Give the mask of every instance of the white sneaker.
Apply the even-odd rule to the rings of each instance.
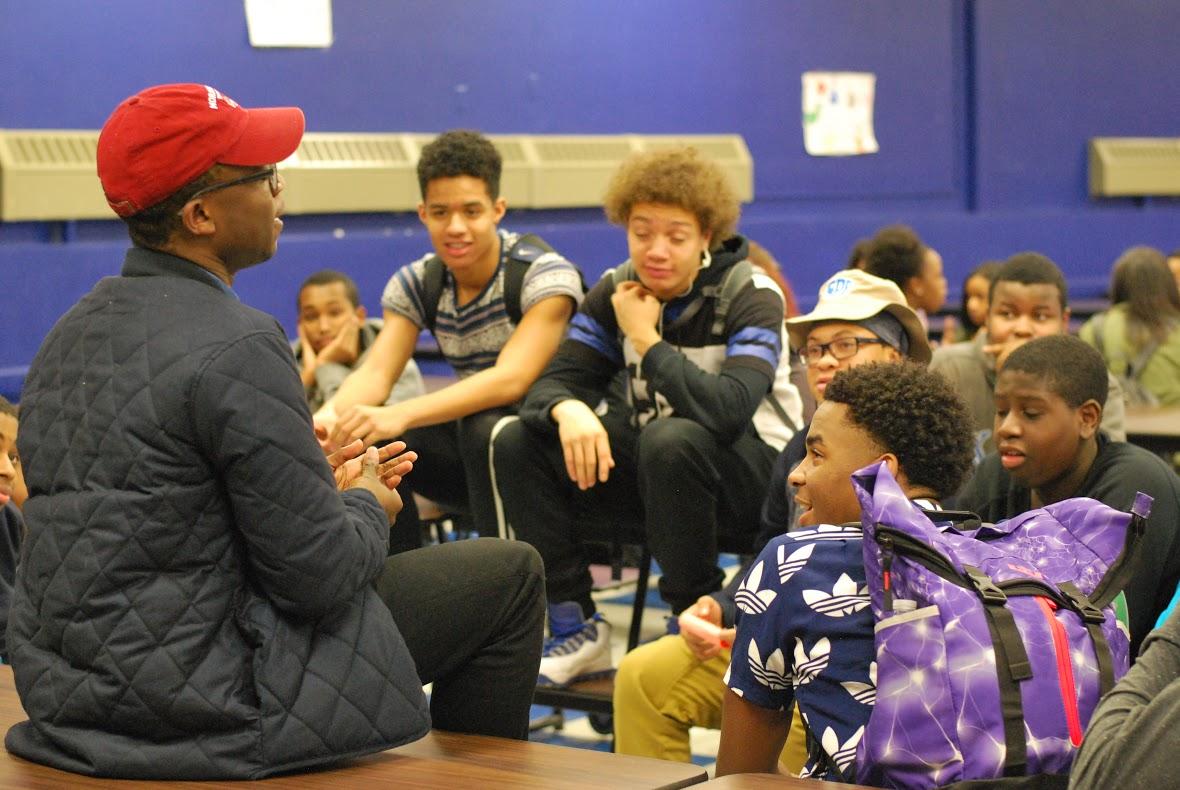
[[[538,684],[545,686],[565,686],[573,682],[608,675],[613,671],[611,658],[610,625],[598,612],[590,618],[577,624],[558,623],[556,617],[551,617],[551,629],[556,635],[546,640],[540,665]],[[581,608],[575,603],[577,610],[576,617],[581,618]]]

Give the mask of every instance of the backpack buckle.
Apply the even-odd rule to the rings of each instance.
[[[1057,586],[1060,591],[1074,609],[1086,623],[1101,624],[1105,621],[1105,614],[1098,608],[1071,582],[1064,582]]]
[[[999,588],[995,584],[991,578],[981,570],[972,566],[964,565],[964,571],[984,602],[991,605],[1004,605],[1007,601],[1007,595]]]

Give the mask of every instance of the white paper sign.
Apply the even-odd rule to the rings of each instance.
[[[244,4],[250,42],[253,47],[304,47],[327,48],[333,44],[331,0],[244,0]]]
[[[873,127],[873,111],[875,91],[875,75],[871,73],[841,72],[805,72],[802,76],[802,105],[804,140],[806,152],[814,156],[842,156],[877,153],[878,146]]]

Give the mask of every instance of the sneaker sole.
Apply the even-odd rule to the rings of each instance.
[[[591,672],[576,676],[562,683],[555,682],[542,675],[538,677],[537,686],[547,688],[566,688],[577,683],[600,679],[613,676],[617,670],[612,667],[607,669]]]

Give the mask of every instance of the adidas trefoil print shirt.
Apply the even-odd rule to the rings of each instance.
[[[801,775],[838,780],[824,769],[832,762],[845,772],[851,767],[875,698],[874,624],[863,570],[861,529],[824,525],[780,536],[767,545],[750,570],[735,598],[739,609],[737,635],[725,681],[729,688],[752,704],[777,711],[788,707],[792,702],[827,755],[824,761],[811,754]]]

